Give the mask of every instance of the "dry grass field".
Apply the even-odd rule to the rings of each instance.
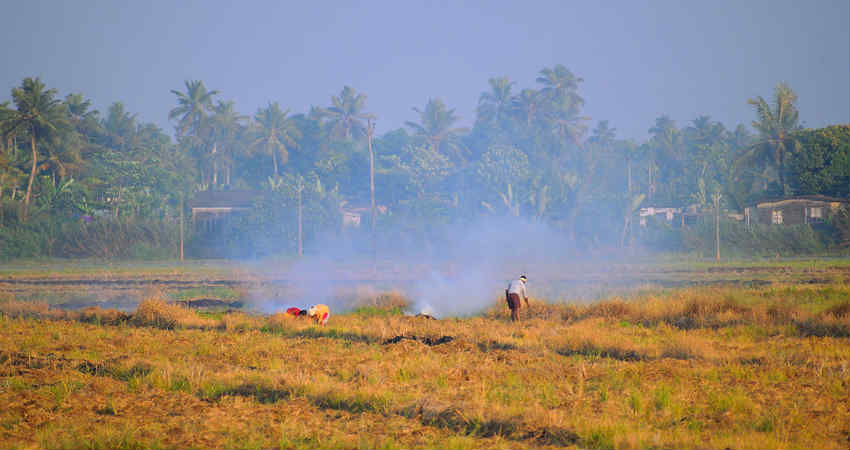
[[[473,317],[435,320],[401,314],[407,300],[397,293],[381,295],[344,314],[334,314],[326,328],[283,317],[234,311],[200,312],[171,303],[167,292],[147,291],[135,312],[92,308],[70,312],[2,293],[0,304],[0,448],[728,448],[847,448],[850,443],[850,293],[843,275],[837,281],[818,283],[778,282],[765,286],[706,286],[652,290],[586,303],[556,303],[534,298],[520,325],[509,323],[504,305],[495,298],[491,309]]]

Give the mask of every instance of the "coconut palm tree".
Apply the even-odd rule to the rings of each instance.
[[[80,133],[88,138],[90,133],[93,129],[97,128],[97,124],[99,112],[91,108],[91,101],[84,99],[83,94],[68,94],[65,98],[65,104],[68,110],[71,121]]]
[[[186,93],[175,90],[170,91],[177,96],[178,105],[169,112],[169,120],[179,119],[176,127],[178,136],[191,135],[198,136],[208,113],[213,110],[213,97],[220,92],[216,90],[208,91],[201,80],[189,80],[185,81]]]
[[[667,175],[681,172],[681,165],[682,133],[676,126],[674,121],[665,115],[656,118],[655,125],[648,130],[651,136],[647,147],[648,171],[648,193],[647,198],[651,201],[657,189],[658,177],[654,169],[661,165]]]
[[[374,115],[364,112],[365,104],[367,96],[364,94],[359,94],[352,88],[348,86],[344,86],[339,96],[331,96],[332,106],[325,108],[318,108],[313,112],[319,117],[327,120],[327,124],[331,136],[343,139],[358,138],[366,135],[367,129],[366,121],[370,119],[374,119]]]
[[[718,170],[720,162],[726,155],[728,149],[727,142],[727,131],[721,122],[712,122],[709,116],[701,115],[692,121],[691,125],[687,126],[684,131],[684,136],[691,151],[689,166],[698,170],[697,179],[705,179],[709,169]]]
[[[575,75],[562,65],[558,64],[552,68],[545,68],[540,71],[536,81],[543,86],[539,93],[544,100],[545,120],[558,135],[562,139],[569,139],[579,148],[583,150],[582,138],[587,129],[585,122],[591,118],[581,116],[581,109],[584,104],[584,99],[578,95],[578,85],[584,80]]]
[[[68,94],[65,98],[64,104],[68,110],[71,123],[84,142],[81,155],[84,159],[99,149],[98,145],[94,143],[103,136],[103,131],[99,117],[99,111],[93,109],[90,101],[84,98],[82,94]]]
[[[277,154],[280,153],[280,164],[285,164],[288,159],[287,145],[290,149],[296,145],[296,141],[301,135],[294,122],[287,116],[290,110],[282,111],[277,103],[270,103],[266,108],[259,108],[254,118],[253,134],[254,138],[251,144],[251,148],[261,148],[272,156],[275,176],[279,174]]]
[[[105,117],[102,123],[110,147],[125,153],[130,152],[133,148],[137,130],[137,115],[127,112],[122,102],[116,102],[109,106]]]
[[[569,97],[563,97],[551,106],[546,118],[561,139],[569,139],[580,149],[584,151],[584,145],[582,140],[587,131],[587,126],[586,122],[592,118],[586,116],[582,116],[580,110],[580,104],[576,103],[572,103]]]
[[[606,151],[610,150],[614,142],[616,135],[616,129],[609,127],[609,123],[606,119],[598,123],[596,128],[592,131],[592,135],[588,139],[589,146],[588,157],[591,166],[595,163],[593,152],[594,147],[600,151]]]
[[[785,166],[787,154],[799,145],[794,136],[794,132],[800,129],[799,120],[799,112],[796,106],[797,96],[786,82],[779,82],[776,87],[774,93],[773,106],[760,96],[754,99],[749,99],[748,103],[756,109],[757,120],[752,121],[753,128],[760,134],[758,140],[749,151],[744,154],[743,158],[759,161],[767,161],[777,169],[780,187],[784,196],[788,194],[785,178],[786,173]]]
[[[516,114],[518,119],[525,123],[527,127],[531,126],[533,120],[539,116],[541,108],[541,96],[539,92],[533,89],[523,89],[518,95],[512,98],[511,105],[512,109]]]
[[[15,116],[15,111],[9,108],[9,101],[0,103],[0,131],[3,131],[3,126]],[[4,152],[10,152],[12,148],[12,142],[15,135],[11,132],[8,133],[0,134],[0,149],[4,150]]]
[[[565,97],[569,103],[575,105],[579,108],[584,105],[584,100],[577,93],[579,83],[583,81],[581,77],[576,77],[573,73],[562,65],[558,64],[552,68],[545,68],[540,71],[536,81],[543,86],[540,92],[547,98],[555,101],[559,104]]]
[[[31,147],[31,168],[25,197],[22,217],[26,220],[33,186],[39,159],[38,143],[58,136],[69,124],[66,111],[61,101],[56,98],[57,93],[56,89],[47,89],[44,83],[38,78],[25,78],[20,87],[12,89],[12,97],[17,109],[5,118],[2,124],[2,133],[5,137],[10,133],[20,134],[24,132],[29,134]]]
[[[239,150],[239,141],[238,137],[243,128],[243,123],[248,117],[243,115],[239,115],[235,110],[235,103],[232,101],[221,101],[219,100],[214,109],[213,114],[210,119],[210,125],[213,142],[212,156],[213,160],[213,184],[217,184],[217,177],[218,169],[217,164],[220,159],[226,161],[225,180],[226,184],[230,184],[230,168]]]
[[[419,114],[420,118],[419,123],[408,121],[404,122],[413,132],[415,136],[426,140],[434,151],[439,152],[443,146],[449,148],[458,159],[462,159],[460,145],[457,138],[469,130],[463,127],[453,128],[453,125],[460,119],[454,113],[455,109],[448,109],[440,98],[430,99],[423,110],[414,107],[413,110]]]
[[[641,154],[645,152],[645,149],[641,149],[635,142],[634,140],[628,139],[630,140],[619,141],[619,145],[617,147],[618,154],[622,156],[626,163],[626,172],[627,198],[631,198],[633,193],[632,163],[639,158]]]
[[[498,78],[490,78],[488,82],[490,86],[490,91],[482,93],[479,98],[477,109],[478,119],[486,123],[494,124],[499,124],[506,119],[511,108],[512,97],[511,92],[512,87],[515,83],[510,81],[508,77],[502,77]]]

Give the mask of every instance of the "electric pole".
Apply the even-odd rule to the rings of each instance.
[[[372,139],[374,134],[375,124],[373,117],[369,117],[367,120],[367,136],[370,164],[370,197],[371,219],[370,227],[371,227],[372,252],[373,260],[373,269],[376,269],[377,252],[376,245],[376,214],[374,176],[374,154],[372,144]]]
[[[721,195],[718,191],[712,195],[712,198],[714,203],[715,215],[715,231],[716,251],[716,255],[715,259],[718,260],[720,259],[720,234],[719,225],[720,213],[719,208]]]

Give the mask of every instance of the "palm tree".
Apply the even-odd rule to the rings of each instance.
[[[137,130],[137,126],[136,115],[127,112],[122,102],[114,102],[108,109],[102,124],[111,147],[122,152],[127,153],[133,149]]]
[[[99,114],[97,110],[90,109],[92,105],[90,100],[84,99],[83,95],[79,93],[74,94],[68,94],[65,98],[65,103],[68,109],[68,111],[72,120],[75,124],[88,120],[95,120]]]
[[[679,163],[682,140],[682,135],[679,129],[675,125],[674,121],[665,115],[656,118],[655,125],[648,130],[650,134],[650,144],[647,148],[648,166],[648,181],[649,185],[647,198],[651,201],[657,188],[657,175],[654,176],[653,169],[661,162],[669,173],[679,172]]]
[[[99,113],[97,110],[90,109],[92,105],[90,101],[85,99],[82,94],[68,94],[65,98],[65,104],[68,110],[71,121],[80,132],[88,137],[87,133],[89,129],[96,128],[97,120]]]
[[[210,128],[208,122],[208,113],[213,110],[213,97],[220,92],[216,90],[208,91],[201,80],[187,80],[185,83],[186,93],[175,90],[170,91],[176,95],[178,105],[169,112],[169,120],[178,120],[176,127],[176,137],[180,145],[190,148],[199,154],[199,162],[206,160],[204,156],[207,150],[206,146],[210,137]]]
[[[620,141],[620,145],[618,145],[618,153],[622,155],[626,163],[627,193],[627,198],[631,198],[633,193],[633,188],[632,165],[633,161],[639,157],[641,153],[645,153],[645,149],[640,149],[634,140],[626,140],[624,141]]]
[[[331,96],[332,106],[327,108],[320,109],[316,109],[315,112],[319,117],[328,119],[327,124],[330,130],[330,135],[338,138],[347,139],[365,136],[367,129],[367,125],[363,122],[370,119],[374,119],[374,115],[364,112],[366,98],[366,94],[359,94],[352,88],[348,86],[344,86],[339,96]]]
[[[490,78],[488,82],[490,86],[490,91],[482,93],[479,98],[477,112],[479,119],[486,123],[494,123],[499,124],[506,118],[511,107],[512,98],[511,91],[512,87],[515,83],[510,81],[508,77],[502,77],[498,78]]]
[[[552,68],[545,68],[540,71],[536,81],[544,87],[539,92],[545,100],[545,118],[558,134],[561,139],[568,138],[579,148],[584,150],[581,138],[587,130],[585,123],[590,118],[581,116],[581,109],[584,104],[584,99],[577,94],[578,84],[584,80],[576,76],[563,65],[559,64]]]
[[[98,146],[94,143],[103,133],[99,117],[99,112],[93,109],[90,101],[85,99],[82,94],[68,94],[65,98],[65,105],[68,110],[70,120],[76,130],[84,140],[85,144],[82,150],[82,157],[85,157],[97,150]]]
[[[526,123],[526,126],[530,127],[533,119],[537,118],[540,112],[541,96],[539,92],[533,89],[523,89],[519,94],[512,99],[511,103],[512,109],[522,121]]]
[[[584,80],[580,77],[576,77],[573,73],[562,65],[559,64],[552,68],[545,68],[541,70],[536,80],[539,83],[543,85],[541,92],[546,98],[559,102],[564,98],[568,99],[570,104],[573,104],[580,108],[584,104],[584,100],[577,94],[578,84]]]
[[[685,128],[684,133],[688,143],[692,148],[693,153],[690,156],[692,160],[690,166],[698,168],[699,172],[697,179],[705,178],[707,170],[714,165],[716,170],[721,159],[725,156],[727,148],[726,144],[727,132],[724,126],[719,122],[712,122],[709,116],[701,115],[692,121],[691,125]]]
[[[239,145],[238,136],[243,127],[242,122],[247,119],[247,116],[239,115],[235,110],[235,103],[232,101],[220,101],[220,99],[214,109],[214,113],[210,120],[211,131],[213,136],[213,147],[212,151],[213,163],[213,184],[217,184],[217,164],[219,159],[224,159],[227,163],[225,175],[226,179],[226,184],[230,184],[230,168],[238,150]]]
[[[15,111],[9,108],[9,101],[0,103],[0,131],[3,131],[3,126],[15,116]],[[10,132],[1,134],[0,135],[0,148],[7,152],[11,151],[14,137],[14,133]]]
[[[739,124],[736,128],[727,135],[729,145],[734,153],[736,154],[750,147],[753,142],[753,137],[750,131],[743,124]]]
[[[413,110],[419,114],[420,118],[420,123],[406,121],[405,124],[412,129],[414,135],[427,141],[433,151],[439,152],[441,148],[444,144],[449,147],[458,159],[462,159],[460,148],[457,138],[462,134],[468,131],[466,128],[453,128],[454,123],[458,121],[459,117],[455,116],[454,109],[448,109],[441,99],[437,98],[435,99],[430,99],[423,110],[414,107]]]
[[[201,80],[187,80],[185,83],[186,91],[185,93],[175,90],[171,90],[177,97],[178,105],[169,112],[169,120],[178,119],[177,132],[179,137],[188,134],[198,136],[208,112],[213,110],[212,98],[220,92],[216,90],[208,91]]]
[[[288,159],[287,146],[292,147],[296,145],[295,140],[300,137],[300,133],[295,124],[287,115],[290,110],[282,111],[277,103],[270,103],[266,108],[259,108],[254,117],[255,122],[254,129],[254,141],[250,144],[252,148],[262,147],[266,153],[270,153],[273,159],[275,176],[279,174],[277,154],[280,153],[280,163],[285,164]]]
[[[772,106],[761,96],[747,101],[756,109],[757,120],[752,122],[753,127],[759,134],[759,139],[743,157],[750,159],[763,159],[768,161],[776,167],[783,196],[788,194],[785,178],[785,163],[787,155],[798,143],[794,137],[793,133],[801,128],[799,124],[799,112],[796,106],[797,96],[786,82],[780,82],[776,87],[774,93],[774,102]]]
[[[580,115],[580,104],[571,102],[569,97],[563,97],[560,102],[556,103],[550,113],[547,119],[554,127],[561,139],[569,138],[578,148],[584,151],[584,146],[582,142],[583,137],[587,131],[587,127],[586,122],[590,120],[590,117]]]
[[[587,140],[590,145],[591,149],[588,153],[588,157],[590,162],[591,168],[594,164],[593,147],[595,147],[601,151],[605,151],[610,150],[616,136],[616,129],[609,127],[609,123],[606,119],[598,123],[596,128],[593,131],[591,137]]]
[[[29,133],[32,153],[31,157],[32,163],[24,202],[23,217],[26,220],[34,180],[39,158],[38,147],[38,141],[43,141],[54,137],[68,125],[67,114],[60,100],[56,98],[57,93],[56,89],[47,89],[44,83],[38,78],[25,78],[21,86],[12,90],[12,97],[17,109],[6,117],[2,124],[3,135],[25,132]]]

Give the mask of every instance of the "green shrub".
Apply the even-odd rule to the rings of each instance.
[[[134,218],[97,218],[88,224],[81,222],[70,222],[63,224],[59,231],[59,237],[53,250],[54,256],[69,257],[135,258],[150,259],[174,256],[179,242],[179,229],[177,225],[161,220]]]
[[[24,258],[42,256],[47,254],[47,240],[45,236],[34,229],[24,226],[17,226],[6,228],[0,228],[0,259],[7,260],[17,258]]]

